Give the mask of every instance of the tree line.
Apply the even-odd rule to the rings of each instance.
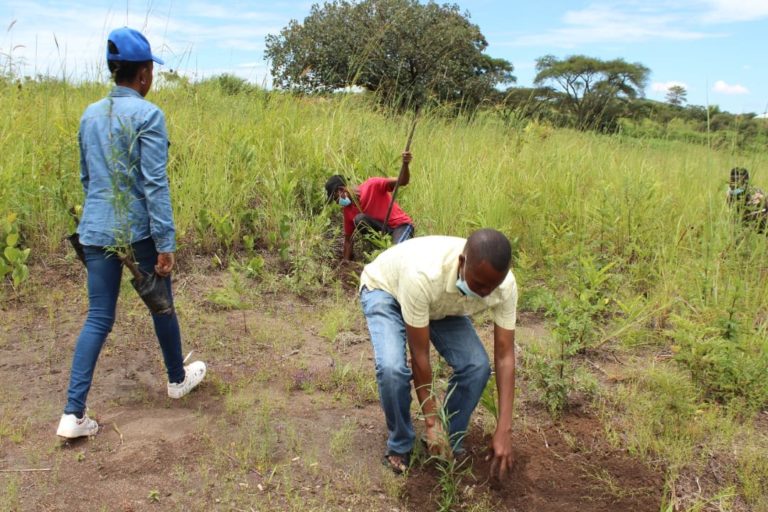
[[[754,114],[734,115],[713,107],[685,105],[687,91],[680,85],[670,87],[666,103],[644,99],[644,91],[651,71],[645,65],[620,59],[603,60],[583,55],[574,55],[563,58],[547,55],[537,59],[534,87],[516,87],[513,63],[485,54],[488,44],[479,28],[455,5],[413,0],[334,0],[312,6],[310,13],[302,22],[293,20],[277,34],[267,35],[265,56],[270,62],[275,87],[309,94],[360,89],[371,93],[379,104],[399,110],[437,106],[452,112],[472,113],[480,109],[493,109],[510,119],[534,119],[577,129],[616,132],[623,129],[650,132],[644,134],[673,136],[687,133],[698,134],[720,131],[735,132],[740,145],[766,139],[766,124]]]

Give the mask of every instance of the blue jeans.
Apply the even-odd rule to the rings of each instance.
[[[385,291],[363,289],[360,297],[369,330],[374,351],[376,374],[381,403],[386,419],[388,434],[387,448],[391,451],[404,454],[412,450],[415,436],[410,414],[412,373],[407,363],[405,325],[399,304],[395,298]],[[466,434],[471,415],[478,403],[490,375],[490,365],[488,356],[469,318],[461,315],[430,321],[430,337],[433,345],[453,370],[448,389],[448,399],[445,406],[449,421],[449,435],[454,452],[460,452],[462,440]]]
[[[122,273],[122,264],[118,258],[101,247],[84,246],[87,274],[89,301],[89,308],[87,318],[76,343],[72,364],[68,393],[68,398],[64,413],[81,415],[85,412],[87,396],[92,382],[93,374],[99,354],[114,323]],[[183,363],[180,330],[175,310],[171,315],[152,315],[155,330],[161,349],[170,382],[182,382],[185,377]],[[157,253],[152,237],[133,244],[134,257],[142,270],[152,274],[157,260]],[[171,278],[163,279],[171,294]]]
[[[398,244],[413,238],[415,231],[413,224],[401,224],[394,228],[388,226],[384,228],[383,221],[379,221],[360,212],[353,220],[356,231],[363,233],[372,231],[377,232],[386,233],[392,236],[392,240],[393,244]]]

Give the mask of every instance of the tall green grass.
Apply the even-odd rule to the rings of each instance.
[[[654,344],[678,337],[679,316],[716,330],[682,333],[685,340],[718,337],[735,340],[753,352],[766,347],[754,336],[765,332],[768,316],[768,279],[765,238],[734,223],[723,201],[728,169],[737,165],[749,168],[758,184],[768,164],[766,153],[733,154],[673,141],[628,138],[562,130],[484,113],[468,118],[452,118],[433,111],[420,116],[413,146],[414,158],[412,184],[400,191],[399,201],[416,220],[418,234],[466,235],[479,226],[493,226],[507,233],[515,243],[517,272],[530,290],[541,284],[558,295],[570,293],[578,310],[595,322],[588,344],[602,344],[618,337],[629,344]],[[372,175],[395,175],[411,118],[377,111],[364,95],[340,95],[328,98],[299,97],[249,88],[237,95],[214,80],[202,84],[159,87],[147,97],[165,110],[172,147],[169,171],[181,250],[229,255],[243,248],[272,251],[283,261],[285,270],[308,281],[330,279],[328,239],[338,227],[337,209],[324,207],[323,181],[338,172],[359,181]],[[61,239],[72,227],[67,208],[82,202],[76,129],[83,108],[108,93],[108,86],[92,84],[75,87],[61,81],[0,85],[0,98],[6,114],[0,121],[0,181],[0,210],[17,213],[24,245],[32,248],[32,259],[59,257],[63,253]],[[598,291],[590,275],[603,272]]]
[[[768,250],[765,236],[736,223],[725,205],[726,180],[731,166],[748,167],[758,185],[768,186],[768,154],[736,153],[673,141],[609,136],[564,130],[487,113],[457,119],[435,111],[421,114],[413,144],[412,183],[400,191],[397,199],[416,221],[417,233],[465,236],[478,226],[498,227],[515,242],[515,270],[522,289],[521,306],[553,315],[560,343],[573,343],[559,352],[578,355],[610,345],[625,350],[646,346],[672,356],[695,391],[685,395],[687,404],[704,403],[723,411],[723,418],[750,418],[768,402]],[[358,181],[374,175],[395,175],[411,119],[379,111],[361,94],[320,98],[300,97],[249,88],[236,95],[212,81],[202,84],[159,87],[147,97],[165,110],[172,145],[169,172],[181,251],[218,255],[222,262],[244,250],[273,253],[298,292],[334,280],[330,239],[339,235],[338,209],[324,206],[323,182],[337,172]],[[110,88],[96,84],[77,86],[50,80],[42,83],[0,84],[0,101],[5,115],[0,119],[0,212],[16,212],[24,246],[32,248],[32,261],[64,257],[63,236],[73,228],[66,209],[82,202],[77,141],[78,118],[86,105],[103,97]],[[660,432],[677,432],[678,425],[642,425],[639,419],[632,447],[639,454],[664,452],[653,439]],[[757,497],[765,475],[763,458],[745,457],[744,492]],[[661,404],[678,402],[676,379],[657,389]],[[692,442],[666,455],[680,468],[692,449]],[[671,413],[656,407],[656,414],[638,413],[637,418],[669,418]],[[653,409],[642,386],[632,393]]]
[[[734,225],[723,200],[728,169],[736,165],[749,167],[759,185],[768,163],[766,153],[732,154],[678,142],[622,138],[554,129],[542,125],[505,122],[491,114],[455,119],[435,113],[421,114],[415,138],[412,185],[400,191],[399,200],[416,221],[419,234],[439,233],[463,236],[479,226],[496,226],[514,239],[522,276],[571,287],[584,257],[597,267],[612,264],[610,299],[627,305],[638,296],[661,305],[681,300],[683,307],[702,315],[704,308],[737,308],[736,320],[751,318],[762,327],[767,297],[764,238]],[[160,87],[147,97],[165,110],[172,145],[169,171],[179,238],[187,250],[228,252],[243,247],[243,236],[252,236],[257,245],[289,256],[299,250],[297,236],[312,237],[328,231],[333,208],[323,208],[323,182],[332,173],[342,173],[358,181],[373,175],[395,175],[411,118],[376,112],[363,95],[341,95],[331,98],[298,97],[252,89],[243,94],[229,94],[214,81],[195,86]],[[61,251],[61,238],[71,227],[67,208],[82,202],[76,129],[84,106],[106,95],[109,87],[94,84],[75,87],[58,81],[0,85],[0,98],[6,114],[0,121],[0,181],[0,210],[17,212],[25,243],[37,258],[56,257]]]

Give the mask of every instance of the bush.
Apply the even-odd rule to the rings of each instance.
[[[0,219],[0,281],[10,274],[14,288],[18,288],[21,284],[27,280],[29,276],[29,271],[26,263],[31,250],[30,248],[22,249],[20,246],[20,235],[18,229],[16,213],[8,213],[4,219]]]
[[[677,327],[673,333],[677,344],[672,347],[676,354],[675,359],[690,371],[692,379],[703,391],[708,399],[723,403],[731,403],[735,406],[742,406],[749,410],[758,410],[768,403],[768,374],[765,370],[768,366],[768,341],[759,333],[742,333],[731,317],[721,321],[721,326],[708,326],[677,318],[676,323]]]
[[[229,74],[221,74],[216,79],[218,85],[224,94],[231,95],[236,95],[241,93],[248,92],[253,89],[253,86],[248,83],[245,79]]]

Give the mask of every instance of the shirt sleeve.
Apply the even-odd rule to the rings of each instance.
[[[141,155],[141,171],[144,181],[144,186],[147,206],[150,222],[150,231],[158,252],[176,252],[175,229],[166,167],[168,158],[168,139],[164,115],[160,109],[154,108],[150,112],[139,134],[139,140]]]
[[[366,179],[366,184],[370,187],[371,191],[377,193],[388,193],[387,185],[390,181],[390,178],[378,177]]]
[[[430,306],[431,301],[427,279],[423,274],[417,273],[409,273],[400,277],[398,284],[397,299],[400,304],[404,322],[412,327],[421,328],[429,325]]]
[[[502,328],[510,330],[514,330],[516,326],[516,313],[518,293],[516,283],[513,284],[509,297],[506,300],[497,305],[492,308],[493,319],[495,324]]]

